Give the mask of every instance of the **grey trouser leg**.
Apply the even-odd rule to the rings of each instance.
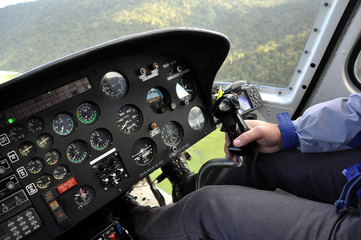
[[[360,213],[356,210],[347,213],[335,214],[332,205],[309,200],[272,191],[262,190],[242,186],[219,185],[215,186],[207,186],[188,195],[175,204],[162,207],[153,208],[145,212],[134,213],[135,229],[140,239],[172,239],[176,240],[185,239],[216,239],[220,240],[231,239],[248,239],[252,240],[259,239],[290,239],[294,240],[329,239],[358,239],[361,234],[361,228]]]
[[[220,171],[215,171],[207,183],[219,185],[205,187],[189,194],[176,204],[152,209],[145,212],[133,212],[137,235],[142,239],[267,239],[361,239],[361,222],[360,213],[357,208],[350,211],[336,214],[333,207],[333,203],[338,197],[347,179],[341,174],[341,170],[361,160],[356,156],[360,156],[361,150],[346,151],[335,154],[302,154],[296,151],[282,152],[278,154],[261,155],[254,166],[254,174],[244,177],[244,174],[250,174],[240,169],[227,169]],[[256,186],[265,189],[281,188],[301,197],[297,197],[272,191],[261,190],[240,185]]]

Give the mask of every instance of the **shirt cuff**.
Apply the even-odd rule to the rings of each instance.
[[[292,148],[296,148],[298,144],[298,138],[296,132],[296,130],[290,117],[288,112],[283,113],[277,114],[278,122],[279,122],[278,126],[281,132],[282,140],[282,150],[290,149]]]

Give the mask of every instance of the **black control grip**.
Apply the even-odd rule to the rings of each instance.
[[[220,120],[222,124],[230,138],[231,142],[236,138],[243,133],[248,130],[248,129],[242,117],[238,111],[239,105],[237,97],[231,94],[227,94],[217,100],[213,107],[212,111],[214,116]],[[233,155],[237,155],[241,156],[249,154],[252,148],[248,145],[240,148],[235,147],[231,144],[228,148]]]

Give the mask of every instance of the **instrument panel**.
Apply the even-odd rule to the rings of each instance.
[[[173,29],[135,36],[98,46],[57,61],[26,74],[0,88],[2,96],[16,96],[1,103],[0,120],[0,209],[0,239],[42,238],[53,239],[68,231],[126,191],[134,184],[163,165],[214,130],[215,126],[210,112],[211,102],[211,86],[216,72],[227,54],[229,46],[228,40],[222,35],[211,32],[185,29]],[[24,219],[21,227],[14,227],[19,218]],[[208,38],[208,44],[202,43]]]

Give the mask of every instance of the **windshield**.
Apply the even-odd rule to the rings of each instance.
[[[208,29],[223,33],[230,39],[231,49],[228,57],[217,75],[217,81],[228,81],[247,80],[251,83],[277,87],[287,87],[311,28],[319,6],[320,0],[272,0],[268,1],[238,0],[225,1],[221,0],[203,0],[199,1],[189,0],[88,0],[84,1],[64,0],[37,0],[11,5],[7,5],[9,1],[2,0],[0,7],[0,81],[3,82],[29,70],[75,52],[113,39],[132,34],[157,29],[171,27],[191,27]]]

